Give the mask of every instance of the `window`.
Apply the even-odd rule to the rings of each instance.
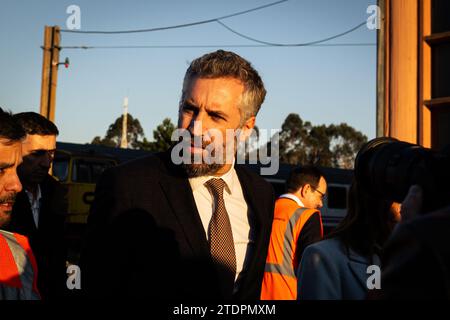
[[[64,182],[66,181],[68,177],[69,165],[69,161],[64,159],[55,159],[53,163],[53,169],[52,167],[53,172],[53,176],[57,178],[60,182]]]
[[[427,13],[430,17],[431,26],[428,30],[429,34],[425,34],[425,40],[429,48],[431,61],[424,61],[424,63],[431,63],[431,74],[429,75],[431,83],[431,90],[430,94],[431,98],[424,104],[429,108],[431,115],[431,145],[433,149],[440,150],[450,144],[450,48],[450,21],[449,17],[450,9],[450,1],[446,0],[431,0],[431,8]]]
[[[104,161],[106,162],[99,161],[95,161],[80,159],[74,161],[72,176],[72,181],[80,183],[96,183],[103,172],[105,170],[110,167],[114,166],[114,162],[110,161]]]
[[[91,164],[92,180],[95,184],[96,183],[100,177],[104,170],[105,170],[110,167],[107,163],[93,163]]]
[[[87,163],[83,160],[75,160],[72,175],[72,181],[75,182],[83,183],[87,183],[91,182],[89,171],[89,167]]]

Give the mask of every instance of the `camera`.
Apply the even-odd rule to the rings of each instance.
[[[450,154],[443,152],[438,152],[413,144],[386,137],[381,137],[372,140],[365,144],[357,154],[355,162],[355,180],[368,192],[389,201],[402,202],[406,196],[411,185],[417,184],[423,188],[423,201],[422,212],[429,212],[450,204]]]

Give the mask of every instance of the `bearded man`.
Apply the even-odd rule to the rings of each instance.
[[[237,143],[247,139],[255,125],[256,116],[264,100],[266,92],[260,76],[250,63],[235,53],[218,50],[194,60],[186,71],[180,100],[177,136],[181,142],[165,152],[130,162],[106,171],[98,183],[88,223],[88,230],[81,260],[82,287],[92,298],[115,297],[197,300],[215,299],[259,300],[273,216],[274,196],[272,187],[258,175],[235,163]]]

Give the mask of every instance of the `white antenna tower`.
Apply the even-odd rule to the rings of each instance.
[[[124,108],[123,116],[122,129],[122,136],[121,141],[120,148],[124,148],[124,149],[128,148],[127,133],[127,124],[128,106],[128,97],[125,97],[124,100],[123,108]]]

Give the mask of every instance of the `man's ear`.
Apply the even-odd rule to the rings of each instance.
[[[241,129],[241,133],[239,137],[241,142],[243,142],[248,139],[248,138],[252,133],[253,129],[255,126],[256,121],[256,117],[254,116],[253,116],[248,119],[245,122]]]
[[[305,197],[307,193],[310,189],[310,185],[308,184],[306,184],[300,188],[300,193],[302,197]]]

